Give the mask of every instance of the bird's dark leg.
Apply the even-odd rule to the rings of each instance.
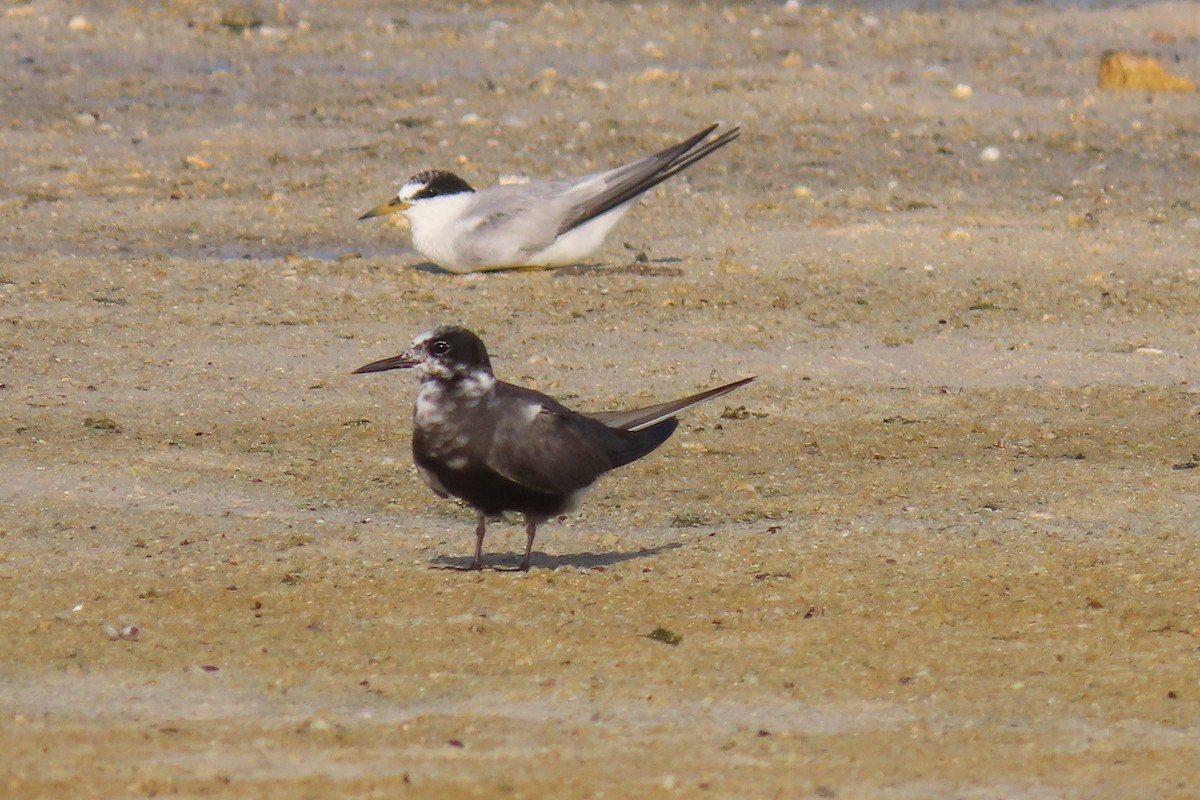
[[[536,532],[536,522],[531,519],[527,518],[526,523],[527,544],[524,559],[519,568],[522,571],[529,571],[531,552]]]
[[[476,570],[483,570],[482,550],[484,538],[486,530],[486,519],[483,514],[479,514],[476,530],[476,544],[474,560],[471,569]]]

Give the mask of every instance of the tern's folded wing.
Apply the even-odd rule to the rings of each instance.
[[[472,213],[464,219],[457,240],[457,249],[465,259],[484,264],[513,264],[542,251],[554,243],[559,234],[559,224],[567,206],[563,199],[563,191],[569,184],[557,181],[494,187],[478,192]]]
[[[517,401],[506,406],[503,421],[497,424],[487,456],[488,467],[506,478],[527,488],[551,494],[568,494],[589,485],[614,465],[608,453],[607,430],[597,424],[593,430],[587,420],[567,410],[525,401]]]
[[[699,144],[718,126],[714,124],[686,140],[661,151],[599,175],[603,181],[601,189],[580,199],[561,220],[558,233],[565,233],[603,214],[628,202],[736,139],[741,129],[735,128],[709,141]]]

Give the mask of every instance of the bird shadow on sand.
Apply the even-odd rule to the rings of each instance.
[[[647,259],[642,253],[632,261],[616,266],[601,264],[583,264],[563,267],[556,270],[556,276],[563,277],[588,276],[598,273],[635,275],[653,277],[679,277],[685,273],[681,268],[667,265],[683,262],[678,258]]]
[[[459,272],[448,270],[432,262],[425,261],[410,265],[412,269],[429,274],[443,276],[471,276],[490,273],[501,274],[506,274],[528,272],[553,272],[571,268],[539,267],[515,267]],[[602,265],[594,265],[597,269]]]
[[[604,263],[589,263],[558,267],[515,267],[485,271],[494,273],[547,272],[553,273],[557,276],[570,277],[587,276],[599,273],[636,275],[654,277],[678,277],[684,274],[682,269],[669,265],[683,262],[678,258],[666,258],[649,260],[641,257],[620,266]],[[458,273],[447,270],[432,262],[425,261],[410,265],[411,269],[428,274],[444,276],[480,274],[478,272]]]
[[[663,545],[635,550],[604,553],[575,553],[559,555],[549,555],[535,551],[531,556],[530,569],[548,569],[553,570],[561,568],[592,569],[611,566],[622,562],[652,557],[667,551],[682,547],[681,543],[669,543]],[[521,560],[521,553],[511,552],[503,554],[485,554],[484,569],[490,571],[515,571]],[[438,556],[430,562],[430,569],[469,571],[474,560],[470,557]]]
[[[443,268],[432,262],[427,261],[410,265],[412,269],[429,274],[444,276],[456,274]]]

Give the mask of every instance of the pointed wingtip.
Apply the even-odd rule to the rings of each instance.
[[[697,398],[703,398],[699,402],[717,397],[733,391],[756,380],[757,376],[750,376],[701,393]]]
[[[618,412],[603,412],[590,415],[608,426],[633,431],[642,430],[676,416],[700,404],[733,391],[754,381],[757,376],[751,376],[683,398],[642,408]]]
[[[733,127],[723,132],[716,138],[725,142],[732,141],[740,136],[741,130],[740,125],[734,125]],[[718,129],[722,123],[713,123],[698,135],[701,140]]]

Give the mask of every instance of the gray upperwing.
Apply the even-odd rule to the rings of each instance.
[[[477,200],[470,218],[470,231],[458,245],[463,255],[478,262],[507,261],[539,252],[552,244],[558,236],[558,225],[562,214],[564,193],[572,184],[567,181],[549,181],[491,187],[477,192]]]
[[[755,376],[737,381],[684,398],[655,405],[626,411],[589,413],[588,416],[610,427],[630,431],[639,431],[679,414],[699,404],[730,392],[753,381]]]
[[[678,143],[610,170],[604,175],[609,182],[632,180],[650,175],[667,167],[682,157],[717,128],[720,123],[714,123],[697,133]]]
[[[602,192],[582,201],[562,220],[558,233],[563,234],[629,201],[678,173],[740,136],[740,128],[736,128],[708,142],[691,152],[705,137],[719,126],[714,124],[682,142],[603,174],[606,185]]]

